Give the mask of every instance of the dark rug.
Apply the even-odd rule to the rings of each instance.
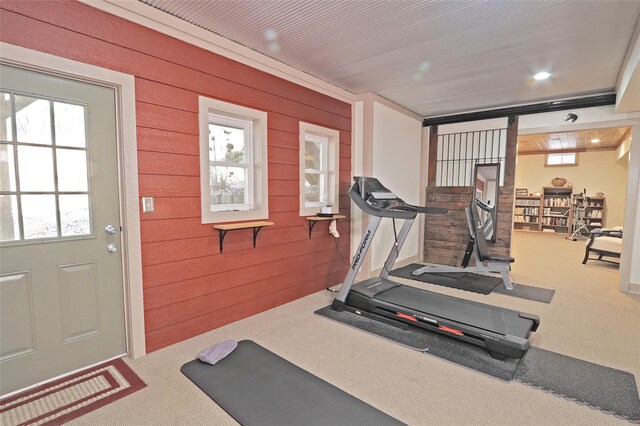
[[[369,333],[382,337],[419,351],[428,353],[497,378],[507,381],[514,380],[591,407],[635,423],[640,422],[640,404],[634,376],[627,372],[603,366],[534,347],[530,348],[521,360],[509,358],[503,361],[492,358],[485,349],[435,333],[402,324],[398,326],[387,324],[345,311],[337,313],[328,306],[315,311],[317,314]]]
[[[555,290],[522,284],[515,284],[513,290],[508,290],[501,286],[496,287],[492,292],[499,294],[526,299],[549,304],[552,300],[555,294]]]
[[[498,285],[502,285],[502,279],[489,276],[471,273],[427,273],[416,276],[410,274],[414,271],[424,266],[424,265],[414,263],[403,267],[392,270],[390,274],[396,276],[421,282],[443,286],[486,295],[491,293]]]
[[[481,294],[487,295],[493,292],[499,294],[531,300],[544,303],[551,303],[556,290],[515,283],[513,291],[505,289],[501,278],[482,274],[462,272],[456,273],[427,273],[416,276],[412,275],[412,272],[424,266],[423,264],[413,263],[406,266],[392,270],[390,274],[396,276],[425,283],[443,286]]]

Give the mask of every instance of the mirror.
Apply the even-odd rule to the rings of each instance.
[[[482,228],[488,242],[496,242],[496,236],[497,210],[500,170],[500,163],[487,163],[485,164],[476,164],[474,178],[474,200],[481,222],[477,225]]]

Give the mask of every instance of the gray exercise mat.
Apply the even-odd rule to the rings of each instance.
[[[491,293],[498,285],[502,285],[502,279],[500,278],[471,273],[427,273],[416,276],[412,275],[413,270],[414,271],[426,265],[414,263],[403,267],[392,270],[390,274],[396,276],[421,282],[443,286],[486,295]]]
[[[181,371],[238,422],[243,425],[279,426],[288,425],[403,425],[395,419],[273,353],[252,341],[245,340],[239,342],[237,348],[214,366],[196,359],[183,365]]]
[[[418,350],[422,351],[503,380],[514,380],[591,407],[635,423],[640,423],[640,402],[634,376],[627,372],[603,366],[531,346],[521,360],[511,359],[500,361],[493,358],[482,348],[449,337],[412,327],[405,330],[345,311],[337,313],[328,306],[315,311],[317,314]]]
[[[591,407],[633,422],[640,422],[640,401],[634,375],[627,372],[596,364],[538,348],[530,348],[518,367],[514,376],[514,380],[552,392],[572,400],[576,400]]]
[[[536,287],[524,284],[515,284],[513,290],[506,290],[503,286],[499,286],[494,289],[492,293],[496,293],[535,301],[550,304],[555,294],[555,290],[546,288]]]

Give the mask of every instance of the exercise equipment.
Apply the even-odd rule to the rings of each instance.
[[[384,322],[419,327],[486,348],[493,357],[500,359],[511,357],[520,358],[529,347],[528,337],[540,324],[537,316],[440,294],[417,288],[399,284],[387,278],[418,213],[431,214],[444,214],[448,210],[410,205],[398,197],[380,183],[377,179],[369,177],[353,177],[355,181],[348,194],[358,207],[371,216],[369,223],[340,291],[332,304],[332,310],[347,311]],[[357,272],[370,246],[382,218],[403,219],[404,222],[379,276],[354,283]]]
[[[573,231],[570,236],[564,238],[576,241],[580,238],[588,239],[590,235],[590,231],[585,220],[586,210],[589,204],[589,199],[586,194],[586,188],[583,193],[578,195],[583,197],[580,202],[578,198],[574,197],[573,207],[574,209],[574,218]]]
[[[434,265],[427,265],[413,271],[411,275],[418,276],[425,273],[435,274],[442,273],[499,273],[506,290],[513,290],[513,281],[510,276],[510,264],[516,261],[513,257],[503,256],[488,253],[485,230],[486,226],[479,225],[481,222],[479,218],[477,210],[472,203],[470,206],[465,209],[469,231],[469,240],[460,266]],[[477,199],[474,204],[484,210],[491,207],[486,205]],[[475,262],[476,266],[468,266],[472,253],[475,255]],[[493,232],[492,227],[489,231]]]

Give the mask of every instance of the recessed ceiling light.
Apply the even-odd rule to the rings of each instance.
[[[544,80],[550,77],[550,73],[545,71],[543,71],[538,73],[533,76],[534,79],[539,81]]]
[[[597,143],[601,142],[601,140],[597,138],[593,138],[595,139],[591,139],[592,144],[593,143]]]

